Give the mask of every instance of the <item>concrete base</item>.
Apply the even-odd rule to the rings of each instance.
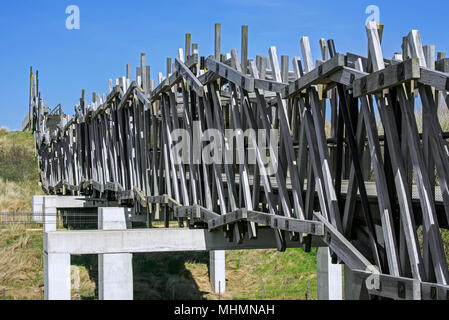
[[[57,227],[57,209],[56,204],[52,196],[44,196],[43,201],[43,207],[42,211],[43,215],[43,228],[44,232],[52,231],[56,231]]]
[[[43,206],[44,196],[36,195],[32,198],[33,221],[40,223],[43,222]]]
[[[98,279],[99,289],[98,291],[100,300],[133,300],[133,278],[132,257],[132,253],[110,253],[108,254],[98,254],[98,269],[99,275]],[[125,230],[127,226],[126,212],[126,208],[98,208],[98,225],[100,230]]]
[[[66,253],[48,253],[44,251],[44,300],[71,300],[71,285],[70,262],[70,254]]]
[[[217,251],[210,251],[210,263],[209,265],[210,281],[215,293],[224,293],[226,289],[225,264],[225,250],[219,250]]]
[[[133,278],[132,259],[133,255],[130,253],[120,253],[116,254],[98,254],[98,270],[99,274],[98,283],[99,285],[98,292],[100,300],[133,300]]]
[[[333,264],[332,265],[328,247],[319,247],[317,250],[317,300],[342,300],[342,266],[339,264]]]
[[[50,253],[47,249],[47,243],[44,239],[44,257],[43,261],[44,271],[44,299],[49,300],[70,300],[71,281],[70,274],[70,253]],[[35,196],[33,199],[33,213],[40,210],[37,207],[41,199],[42,201],[42,210],[41,208],[44,234],[50,231],[56,231],[57,227],[57,216],[58,208],[69,208],[84,207],[84,201],[81,201],[74,197],[52,196]]]

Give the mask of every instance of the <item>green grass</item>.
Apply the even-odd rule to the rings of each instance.
[[[0,211],[17,212],[31,212],[32,195],[42,194],[42,190],[39,184],[39,179],[37,167],[37,162],[34,156],[34,144],[33,135],[29,132],[9,131],[3,128],[0,131]]]
[[[8,299],[42,299],[42,291],[39,286],[43,283],[43,276],[42,257],[43,253],[42,246],[42,232],[36,231],[26,231],[25,227],[15,225],[5,228],[0,228],[0,289],[6,289],[6,295]]]
[[[34,157],[33,140],[33,135],[29,132],[10,131],[0,130],[0,177],[6,180],[15,182],[30,181],[38,181],[38,174],[36,164],[36,158]]]
[[[39,300],[43,298],[43,234],[41,230],[27,228],[22,225],[12,225],[5,227],[0,227],[0,290],[6,289],[6,298],[10,300]],[[79,270],[80,286],[81,297],[90,297],[94,296],[95,284],[90,278],[88,268],[80,261],[79,257],[74,256],[72,259],[72,277],[76,268]],[[72,289],[73,299],[78,292]]]
[[[263,293],[264,299],[305,299],[307,290],[308,282],[310,283],[309,296],[312,299],[316,299],[316,251],[314,248],[311,253],[306,253],[301,249],[288,249],[283,253],[273,250],[246,250],[228,251],[226,259],[227,267],[227,277],[230,277],[227,287],[233,295],[233,299],[260,299],[262,295],[262,281],[263,283]],[[242,270],[246,273],[244,277],[239,276]]]

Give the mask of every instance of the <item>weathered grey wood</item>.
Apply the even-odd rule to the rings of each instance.
[[[256,79],[254,81],[254,86],[256,89],[260,89],[260,90],[273,92],[280,93],[288,86],[287,84],[275,81],[270,80]]]
[[[342,260],[342,261],[352,269],[366,270],[372,265],[331,223],[319,213],[314,212],[314,216],[323,223],[324,227],[324,232],[325,236],[323,238],[326,243]]]
[[[394,228],[391,204],[387,191],[387,187],[385,173],[382,158],[381,148],[379,142],[377,127],[374,114],[373,102],[366,97],[361,97],[361,110],[366,128],[366,131],[368,139],[368,145],[370,150],[371,160],[375,177],[377,194],[379,198],[379,207],[382,224],[383,236],[385,243],[385,247],[387,254],[388,263],[390,274],[394,276],[399,276],[399,262],[398,251],[396,245],[396,238],[394,232]],[[360,59],[356,63],[356,68],[362,71],[362,63]]]
[[[406,176],[403,162],[400,152],[399,154],[400,147],[398,139],[396,123],[394,121],[394,115],[391,108],[387,107],[385,99],[376,98],[379,110],[389,147],[392,151],[390,154],[393,168],[395,171],[395,183],[398,197],[400,201],[401,222],[407,244],[408,253],[413,276],[416,279],[421,280],[424,274],[422,258],[418,244],[416,229],[410,197],[410,191],[406,186],[405,178]],[[378,60],[382,59],[382,54],[377,54],[373,51],[370,56],[374,60]],[[378,62],[373,65],[379,65],[382,64]],[[371,46],[373,47],[380,46],[380,44]],[[378,39],[369,41],[380,41]]]
[[[147,82],[148,80],[146,72],[147,72],[146,65],[146,54],[142,52],[141,57],[140,65],[141,75],[142,87],[145,92],[147,92],[148,86]]]
[[[241,49],[241,64],[242,72],[247,75],[248,71],[247,72],[248,65],[248,28],[247,24],[242,26]]]
[[[185,46],[184,53],[185,53],[184,62],[185,60],[186,62],[191,55],[191,51],[190,53],[191,47],[191,35],[190,33],[186,33],[185,36]]]
[[[214,56],[216,61],[220,61],[221,47],[221,24],[216,23],[215,26],[215,44],[214,48],[215,48],[214,52]]]
[[[203,86],[193,73],[185,66],[185,64],[178,59],[175,59],[175,67],[180,76],[182,76],[187,82],[190,87],[201,97],[203,95],[204,89],[203,91]]]
[[[355,80],[353,84],[354,93],[354,97],[359,97],[363,95],[373,94],[409,81],[420,78],[421,74],[419,66],[419,59],[410,59],[400,63],[390,66],[385,69],[381,69],[364,77]]]
[[[283,98],[288,98],[296,94],[313,85],[321,83],[323,79],[343,68],[345,66],[345,62],[344,55],[338,54],[335,57],[325,62],[318,67],[305,74],[300,78],[296,80],[283,90],[282,95]]]
[[[406,102],[405,89],[399,91],[399,95],[401,110],[406,116],[407,120],[406,124],[407,128],[410,148],[410,152],[414,169],[417,174],[418,186],[423,212],[423,222],[431,238],[430,249],[432,253],[432,258],[434,263],[435,275],[440,283],[446,284],[449,279],[449,274],[442,244],[441,236],[438,225],[438,221],[436,216],[435,209],[430,192],[431,188],[428,173],[424,168],[424,161],[422,151],[419,146],[416,123],[414,116]]]
[[[447,91],[449,88],[449,73],[446,73],[434,70],[429,69],[425,67],[421,67],[420,70],[420,78],[418,79],[418,83],[434,87],[436,90],[443,91]]]
[[[206,66],[209,71],[214,73],[244,89],[249,92],[254,92],[254,79],[245,75],[238,71],[226,65],[211,58],[206,58]]]
[[[369,54],[370,54],[372,59],[367,62],[372,64],[374,70],[381,70],[385,69],[385,65],[382,50],[380,44],[379,26],[377,22],[373,21],[369,21],[366,26],[366,31],[368,39]],[[359,95],[353,94],[357,97]]]
[[[370,281],[370,276],[371,278],[375,277],[379,284],[379,289],[372,288],[368,289],[369,294],[392,299],[397,300],[421,300],[421,285],[419,281],[412,279],[403,277],[386,275],[387,274],[377,274],[366,271],[358,270],[353,270],[354,276],[355,276],[354,281],[361,282]]]
[[[285,101],[281,99],[281,96],[278,92],[277,97],[278,106],[280,117],[280,123],[282,139],[284,141],[285,147],[286,160],[292,181],[293,189],[293,201],[295,212],[295,216],[300,219],[304,219],[304,205],[302,197],[302,191],[299,184],[298,168],[295,162],[296,158],[293,151],[293,145],[291,137],[291,132]],[[269,52],[272,68],[278,78],[279,74],[279,67],[276,52],[274,47],[271,47]],[[288,61],[288,57],[284,60]],[[279,179],[283,179],[282,175]]]
[[[309,38],[305,36],[301,38],[300,42],[304,67],[304,73],[308,73],[314,69],[314,66],[311,54],[309,39]]]

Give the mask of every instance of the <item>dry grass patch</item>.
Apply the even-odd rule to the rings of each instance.
[[[42,233],[27,232],[24,226],[18,225],[13,225],[7,228],[3,228],[0,233],[0,289],[6,288],[8,299],[42,299],[42,291],[39,285],[43,284],[42,245]]]

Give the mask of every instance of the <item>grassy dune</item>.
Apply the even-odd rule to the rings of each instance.
[[[39,185],[39,179],[36,160],[34,156],[33,137],[31,133],[27,132],[11,131],[1,128],[0,131],[0,212],[31,212],[32,196],[38,194],[42,194],[42,190]]]
[[[42,289],[38,286],[43,283],[42,250],[42,232],[36,231],[26,231],[25,227],[16,225],[0,230],[0,289],[6,289],[6,295],[8,299],[42,299]]]

